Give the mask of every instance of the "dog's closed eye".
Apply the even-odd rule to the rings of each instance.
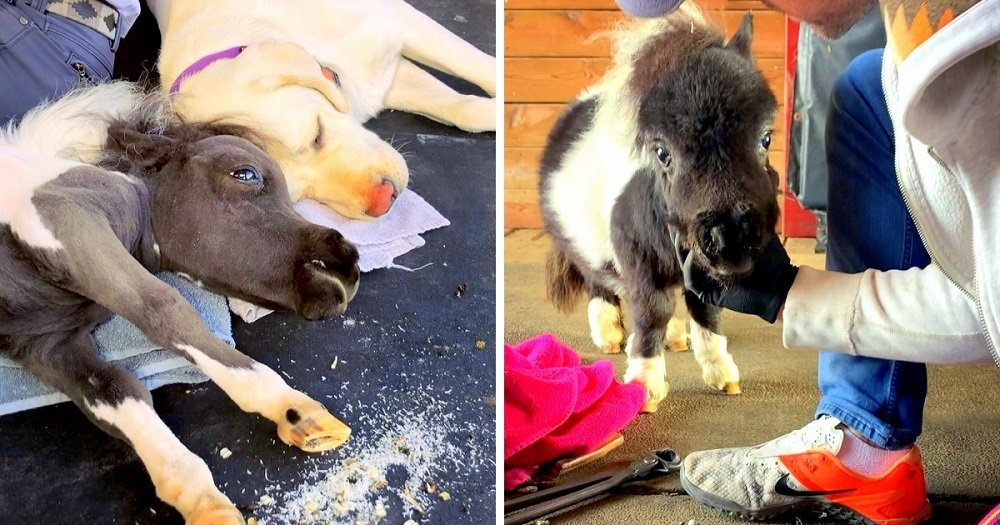
[[[322,149],[323,145],[324,132],[324,128],[321,120],[318,120],[318,130],[316,134],[315,138],[313,142],[313,148],[317,150]]]

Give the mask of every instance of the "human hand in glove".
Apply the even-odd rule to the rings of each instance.
[[[770,323],[775,323],[799,269],[792,264],[788,255],[777,236],[773,236],[755,263],[752,272],[738,282],[724,284],[712,278],[705,269],[695,265],[693,251],[681,249],[679,237],[675,236],[674,244],[678,260],[682,265],[685,288],[705,303],[748,314],[756,315]]]

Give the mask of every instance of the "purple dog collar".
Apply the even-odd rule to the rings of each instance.
[[[210,65],[220,60],[231,59],[236,57],[242,53],[246,46],[238,46],[210,54],[198,60],[183,71],[173,83],[169,92],[171,96],[176,95],[180,90],[183,81],[200,72]]]

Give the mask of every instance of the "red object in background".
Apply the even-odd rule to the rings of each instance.
[[[816,218],[812,213],[802,208],[798,201],[787,185],[787,177],[790,159],[792,154],[790,146],[791,129],[794,110],[795,77],[799,28],[799,23],[795,20],[786,16],[786,24],[785,95],[784,108],[786,150],[785,182],[782,188],[783,210],[781,221],[783,237],[816,237]]]
[[[610,360],[601,360],[584,366],[578,354],[549,334],[544,334],[515,345],[505,345],[504,368],[504,472],[505,491],[509,491],[538,477],[547,475],[546,467],[558,460],[582,456],[600,447],[613,434],[619,431],[637,416],[646,398],[645,388],[637,384],[621,384],[616,380],[614,367]]]

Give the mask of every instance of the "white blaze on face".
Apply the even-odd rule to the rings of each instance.
[[[0,146],[0,196],[0,223],[8,225],[16,236],[27,245],[35,248],[62,249],[63,245],[45,225],[32,200],[37,188],[58,177],[67,171],[83,164],[49,157],[9,147]]]

